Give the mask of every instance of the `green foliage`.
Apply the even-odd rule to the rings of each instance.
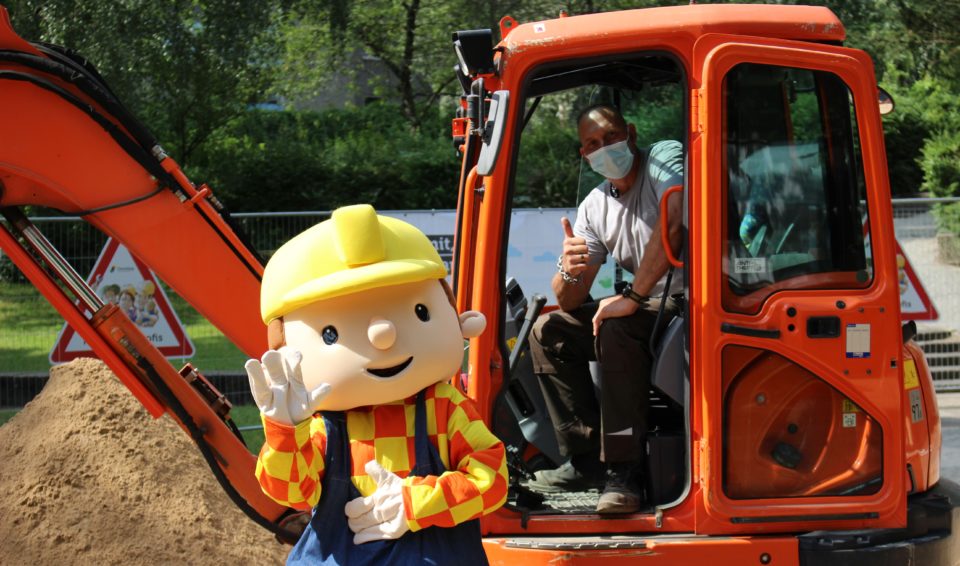
[[[28,40],[54,43],[78,52],[95,64],[115,93],[180,162],[189,162],[193,152],[230,118],[241,113],[249,104],[262,101],[272,80],[273,62],[277,54],[275,20],[278,16],[278,2],[257,0],[171,0],[160,2],[145,0],[125,0],[85,2],[76,0],[6,0],[15,29]]]
[[[448,122],[440,117],[431,116],[418,131],[405,124],[397,105],[372,104],[362,108],[308,112],[287,111],[283,112],[252,111],[234,120],[197,157],[191,176],[209,183],[225,203],[241,203],[233,209],[255,211],[330,210],[342,205],[363,202],[372,204],[379,209],[455,208],[458,165],[449,137]]]
[[[922,163],[924,174],[924,188],[937,197],[960,197],[960,130],[940,131],[932,137],[923,149]],[[960,203],[938,205],[935,211],[940,228],[946,231],[960,236]]]
[[[925,179],[923,187],[936,197],[960,197],[960,130],[941,131],[932,137],[924,147],[922,162]]]

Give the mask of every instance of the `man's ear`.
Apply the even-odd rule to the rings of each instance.
[[[484,315],[477,311],[467,311],[459,315],[459,320],[463,338],[473,338],[478,336],[482,333],[486,326],[486,320]]]

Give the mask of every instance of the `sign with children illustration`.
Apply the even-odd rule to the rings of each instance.
[[[195,349],[153,272],[113,238],[107,241],[96,262],[87,282],[104,302],[116,305],[137,325],[150,342],[166,356],[179,358],[193,356]],[[78,334],[66,323],[61,331],[49,357],[51,363],[64,363],[79,357],[95,355],[92,350]]]

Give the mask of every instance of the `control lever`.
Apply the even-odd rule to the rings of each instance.
[[[546,296],[539,294],[534,294],[526,311],[523,323],[520,329],[514,346],[510,353],[508,364],[510,375],[512,375],[519,361],[521,352],[528,339],[533,325],[546,303]]]

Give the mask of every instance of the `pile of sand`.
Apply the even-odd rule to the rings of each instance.
[[[54,369],[44,390],[0,430],[0,564],[255,564],[278,564],[283,562],[290,548],[276,542],[273,535],[249,519],[226,496],[191,440],[169,417],[154,420],[101,361],[84,358]]]

